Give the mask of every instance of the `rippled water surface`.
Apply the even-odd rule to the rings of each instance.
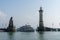
[[[15,33],[9,32],[0,32],[0,40],[60,40],[60,32],[13,32]]]

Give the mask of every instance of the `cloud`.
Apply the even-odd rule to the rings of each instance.
[[[0,23],[3,22],[7,21],[6,20],[7,14],[1,11],[0,12]]]
[[[0,18],[3,18],[7,16],[5,13],[0,11]]]

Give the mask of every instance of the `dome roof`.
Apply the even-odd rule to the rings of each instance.
[[[17,31],[26,32],[34,32],[34,29],[29,25],[25,25],[19,28],[18,29]]]

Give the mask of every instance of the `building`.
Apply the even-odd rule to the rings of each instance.
[[[32,25],[23,25],[25,26],[21,26],[21,27],[17,29],[17,31],[24,32],[34,32],[34,29],[30,26]]]

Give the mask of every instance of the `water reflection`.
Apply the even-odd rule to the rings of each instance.
[[[41,31],[39,33],[38,31],[38,36],[39,40],[44,40],[44,33],[45,32]]]
[[[8,34],[8,40],[14,40],[14,32],[7,32]]]
[[[43,35],[44,33],[45,32],[42,31],[38,32],[39,34]]]

